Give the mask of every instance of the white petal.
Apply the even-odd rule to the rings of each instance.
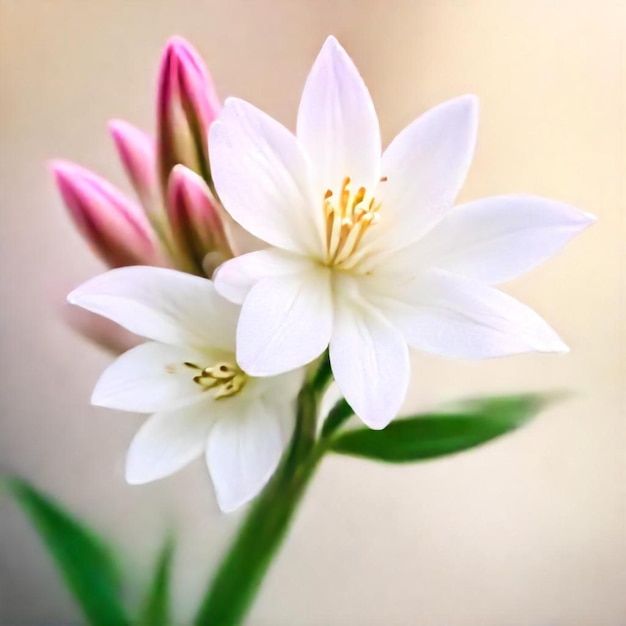
[[[563,203],[535,196],[501,196],[479,200],[453,208],[445,216],[428,235],[414,246],[413,266],[435,266],[453,273],[493,284],[513,279],[528,271],[556,253],[572,238],[595,221],[593,217]]]
[[[201,402],[178,410],[158,413],[154,414],[147,420],[136,434],[127,453],[126,466],[126,480],[131,484],[143,484],[170,475],[183,467],[201,455],[206,446],[208,435],[214,420],[211,413],[211,402]]]
[[[332,337],[330,343],[330,357],[333,374],[342,394],[358,416],[371,428],[382,429],[397,415],[406,395],[409,379],[409,363],[408,350],[405,339],[377,310],[362,303],[345,301],[337,307]]]
[[[216,291],[212,282],[207,279],[164,268],[133,266],[111,270],[88,281],[73,291],[68,297],[69,302],[110,319],[134,333],[167,344],[217,348],[229,351],[233,350],[238,307],[222,298]]]
[[[206,453],[207,464],[214,484],[219,506],[225,512],[231,512],[255,497],[265,485],[276,469],[284,447],[284,443],[279,420],[272,410],[272,406],[261,401],[241,407],[237,411],[223,417],[217,422],[211,431]]]
[[[132,349],[116,359],[104,372],[96,385],[91,400],[94,405],[129,411],[142,412],[169,411],[203,399],[202,388],[192,380],[197,373],[183,364],[186,362],[196,363],[202,367],[213,364],[218,358],[207,360],[207,355],[189,348],[172,346],[154,342],[148,342]]]
[[[398,288],[393,296],[377,300],[386,315],[403,333],[410,346],[447,357],[476,359],[496,357],[533,351],[548,352],[563,352],[569,349],[550,326],[534,311],[510,296],[477,281],[453,276],[440,271],[432,271],[411,285],[406,284]]]
[[[298,113],[297,128],[298,137],[306,148],[317,174],[318,191],[322,195],[328,188],[336,192],[340,187],[345,177],[349,176],[355,189],[362,186],[372,190],[379,178],[381,151],[381,139],[377,116],[368,90],[352,60],[334,37],[329,37],[323,46],[309,74],[303,92]]]
[[[276,376],[270,376],[259,378],[253,378],[255,384],[258,388],[257,395],[273,402],[278,401],[286,403],[290,403],[294,401],[303,385],[306,371],[306,368],[302,367],[284,373]]]
[[[286,276],[299,273],[309,267],[309,261],[304,257],[274,248],[253,252],[237,257],[223,263],[217,270],[214,277],[215,287],[220,294],[229,300],[240,304],[244,301],[248,293],[257,282],[264,278],[271,277]]]
[[[311,265],[308,271],[297,275],[266,278],[257,283],[248,294],[242,308],[237,331],[237,360],[241,368],[252,376],[270,376],[288,371],[309,363],[322,353],[328,344],[332,329],[333,311],[330,280],[331,276],[327,269]]]
[[[322,197],[318,198],[312,194],[310,167],[302,146],[291,132],[263,112],[242,100],[228,98],[219,120],[210,129],[210,153],[212,174],[219,197],[234,220],[255,236],[277,247],[295,252],[316,253],[321,247]]]
[[[382,201],[378,231],[385,230],[387,245],[398,249],[417,240],[433,226],[453,204],[456,197],[463,184],[473,156],[477,130],[478,106],[476,96],[465,96],[444,103],[426,112],[402,131],[391,143],[383,154],[381,172],[383,179],[376,194],[377,200]]]

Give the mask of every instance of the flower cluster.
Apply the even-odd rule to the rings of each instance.
[[[127,457],[127,480],[136,484],[169,475],[205,451],[221,509],[230,511],[255,496],[275,470],[294,423],[294,404],[306,366],[328,353],[332,374],[343,397],[366,425],[381,430],[398,414],[409,384],[409,347],[448,357],[482,359],[532,351],[565,352],[568,347],[538,314],[495,287],[535,267],[594,221],[592,217],[563,203],[534,196],[498,196],[453,206],[472,162],[477,132],[478,105],[476,96],[455,98],[419,116],[383,150],[377,116],[368,90],[349,56],[332,36],[318,55],[304,86],[295,134],[247,102],[229,97],[221,111],[212,84],[198,56],[178,38],[167,47],[161,70],[156,155],[150,140],[127,123],[112,123],[112,132],[125,167],[143,207],[143,213],[111,185],[79,167],[58,162],[54,168],[62,195],[78,226],[100,256],[115,269],[84,284],[69,296],[70,301],[150,340],[119,357],[102,376],[92,397],[95,405],[153,414],[134,438]],[[260,245],[248,254],[233,244],[234,227],[221,208]]]
[[[51,165],[59,190],[75,224],[97,255],[110,267],[144,265],[173,267],[189,273],[209,276],[220,263],[232,256],[237,244],[237,230],[225,222],[225,215],[214,193],[209,165],[207,139],[210,126],[220,113],[221,107],[212,81],[199,55],[185,40],[175,36],[166,46],[161,63],[157,99],[157,141],[124,120],[111,120],[109,128],[121,162],[139,202],[135,202],[97,174],[68,161],[54,161]]]

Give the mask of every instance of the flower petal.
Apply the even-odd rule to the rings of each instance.
[[[216,289],[222,296],[233,302],[241,304],[253,286],[263,278],[285,276],[300,273],[310,267],[310,262],[305,258],[274,248],[270,248],[246,254],[225,262],[217,269],[214,279]]]
[[[382,155],[382,178],[376,198],[383,203],[380,212],[381,220],[378,229],[384,231],[388,246],[400,248],[417,240],[433,226],[453,204],[457,194],[461,188],[472,160],[477,133],[478,103],[476,96],[464,96],[444,103],[426,112],[402,131],[391,143]]]
[[[254,235],[274,246],[295,252],[318,252],[322,245],[321,218],[322,197],[318,200],[312,195],[310,167],[303,149],[293,134],[266,114],[243,100],[228,98],[220,118],[210,129],[210,157],[215,186],[223,204],[234,220]]]
[[[494,284],[513,279],[528,271],[556,253],[573,237],[594,222],[596,218],[563,203],[535,196],[515,196],[511,195],[483,199],[453,208],[445,216],[427,236],[412,247],[410,266],[417,267],[427,265],[439,267],[452,273]],[[407,258],[399,258],[396,264],[406,267]]]
[[[133,348],[116,359],[104,372],[97,383],[91,398],[92,404],[120,410],[140,412],[170,411],[205,398],[202,387],[192,381],[196,374],[184,362],[198,363],[205,366],[219,360],[218,356],[211,362],[207,354],[185,347],[178,347],[155,342],[148,342]]]
[[[110,319],[134,333],[161,342],[176,345],[216,348],[232,352],[234,347],[234,337],[238,308],[221,297],[216,291],[211,280],[164,268],[135,266],[112,270],[91,279],[73,291],[68,297],[69,302]]]
[[[365,424],[374,429],[382,429],[396,416],[405,398],[408,387],[410,366],[406,341],[398,331],[374,308],[356,300],[348,301],[344,299],[336,311],[333,333],[330,343],[330,358],[333,374],[343,396]]]
[[[385,314],[403,333],[409,345],[439,355],[456,358],[482,359],[534,351],[545,352],[565,352],[569,349],[550,326],[534,311],[505,293],[474,280],[457,277],[438,270],[429,272],[411,285],[398,285],[393,296],[376,300]],[[390,287],[387,283],[388,296]]]
[[[178,410],[157,413],[148,418],[136,434],[128,450],[126,461],[126,481],[131,484],[142,484],[165,477],[177,471],[201,455],[205,447],[211,426],[215,420],[211,414],[211,406],[209,402],[201,402]]]
[[[234,404],[232,414],[223,416],[215,425],[211,431],[206,452],[206,459],[210,474],[214,484],[219,506],[225,512],[231,512],[255,497],[265,485],[274,472],[279,462],[285,444],[279,421],[272,411],[272,405],[259,401],[248,405]]]
[[[332,36],[327,39],[314,63],[306,82],[299,107],[297,125],[297,136],[306,148],[316,172],[316,177],[320,199],[327,189],[339,190],[345,177],[349,176],[355,189],[363,186],[370,191],[379,179],[381,148],[381,140],[378,120],[370,94],[354,63],[336,39]]]
[[[295,275],[264,278],[249,291],[242,308],[237,333],[237,360],[241,368],[252,376],[269,376],[285,372],[307,364],[320,355],[327,346],[332,331],[333,310],[330,281],[331,275],[327,269],[311,266],[308,271]]]

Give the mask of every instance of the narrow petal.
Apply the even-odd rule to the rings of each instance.
[[[260,281],[251,289],[242,307],[237,333],[237,360],[241,368],[253,376],[270,376],[288,371],[309,363],[322,353],[328,344],[332,330],[333,308],[331,295],[330,272],[324,268],[313,268],[308,271],[297,275],[266,278]]]
[[[185,347],[178,347],[155,342],[149,342],[131,349],[118,358],[104,371],[97,384],[92,395],[92,404],[120,410],[140,412],[170,411],[206,398],[201,387],[192,380],[197,373],[184,364],[187,362],[206,366],[212,364],[207,354]]]
[[[456,207],[449,211],[437,226],[415,245],[410,263],[414,267],[435,266],[455,274],[495,284],[513,279],[525,273],[556,253],[571,239],[594,222],[595,218],[564,203],[534,196],[502,196],[479,200]],[[397,263],[406,267],[407,258],[399,258]]]
[[[126,458],[126,481],[131,484],[142,484],[171,475],[201,455],[205,448],[208,436],[214,420],[211,415],[211,407],[209,402],[202,402],[173,411],[157,413],[148,418],[132,440]]]
[[[238,409],[220,419],[213,428],[209,436],[206,459],[210,474],[214,484],[219,506],[225,512],[231,512],[252,499],[260,492],[274,472],[277,466],[284,448],[284,441],[279,421],[272,411],[272,406],[260,401],[246,406],[232,405]]]
[[[233,352],[238,308],[224,299],[216,292],[212,282],[207,279],[164,268],[136,266],[111,270],[88,281],[73,291],[68,297],[69,302],[108,318],[134,333],[163,343],[200,348],[209,347]]]
[[[333,374],[343,396],[365,424],[374,429],[382,429],[397,415],[408,389],[410,367],[407,344],[402,335],[375,309],[363,303],[344,301],[342,305],[337,307],[332,338],[330,342],[330,357]]]
[[[452,205],[464,181],[472,160],[477,132],[478,106],[476,96],[465,96],[447,102],[428,111],[403,130],[392,142],[383,154],[381,173],[383,177],[376,195],[381,202],[379,231],[385,229],[388,246],[400,248],[417,240],[431,228]]]
[[[274,248],[270,248],[243,255],[226,262],[219,267],[214,277],[215,286],[218,292],[230,301],[241,304],[254,285],[264,278],[271,277],[280,277],[300,273],[310,267],[310,262],[305,258]]]
[[[545,352],[565,352],[569,349],[550,326],[534,311],[503,292],[474,280],[456,277],[441,271],[432,271],[410,285],[399,286],[394,295],[377,301],[388,318],[402,331],[409,345],[439,355],[456,358],[482,359],[534,351]]]
[[[371,190],[379,179],[381,148],[381,140],[378,120],[370,94],[354,63],[336,39],[332,36],[327,39],[314,63],[306,82],[299,107],[297,125],[297,136],[306,148],[315,169],[319,193],[323,195],[327,189],[338,191],[345,177],[350,177],[355,190],[362,186]]]
[[[295,252],[318,252],[321,248],[322,197],[318,199],[312,195],[310,167],[301,145],[292,133],[263,112],[242,100],[229,98],[226,103],[220,120],[212,126],[210,136],[210,155],[214,182],[221,201],[234,220],[254,235],[274,246]]]

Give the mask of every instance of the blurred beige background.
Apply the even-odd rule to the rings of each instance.
[[[326,459],[248,623],[255,626],[619,626],[626,623],[626,576],[625,245],[625,85],[626,3],[619,0],[429,0],[0,0],[2,361],[0,381],[2,404],[1,464],[44,487],[118,543],[129,571],[143,583],[157,545],[171,525],[180,533],[176,580],[176,605],[181,625],[187,621],[209,574],[241,517],[219,515],[201,462],[172,478],[146,487],[128,487],[121,476],[125,448],[142,418],[88,407],[90,390],[110,358],[76,337],[58,319],[64,292],[101,269],[71,227],[43,164],[56,155],[75,160],[125,186],[105,125],[110,117],[122,117],[151,130],[157,61],[166,38],[175,32],[189,38],[205,56],[223,96],[235,94],[252,101],[293,128],[300,91],[311,62],[327,34],[336,34],[356,61],[373,93],[386,141],[423,110],[447,98],[473,91],[481,97],[482,116],[477,157],[461,199],[524,191],[559,198],[598,215],[599,222],[554,259],[506,289],[543,313],[573,348],[568,356],[532,355],[468,364],[414,355],[414,383],[406,410],[469,394],[557,388],[575,389],[578,395],[514,436],[461,456],[418,466],[385,466],[344,458]],[[1,502],[2,626],[78,623],[76,613],[35,534],[12,503]]]

